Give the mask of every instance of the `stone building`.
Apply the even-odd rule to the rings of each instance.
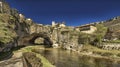
[[[60,23],[58,22],[52,21],[52,27],[58,27],[62,28],[66,27],[66,26],[64,22]]]
[[[94,26],[88,24],[86,25],[80,26],[75,28],[76,30],[84,33],[91,34],[97,30],[98,29]]]

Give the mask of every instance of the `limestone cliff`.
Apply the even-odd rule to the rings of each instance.
[[[0,0],[1,1],[3,6],[0,7],[1,8],[0,13],[0,52],[5,51],[9,51],[12,47],[23,46],[29,45],[29,44],[40,40],[35,40],[38,39],[44,38],[41,40],[45,42],[41,42],[48,45],[52,45],[54,47],[61,47],[65,49],[76,50],[80,50],[80,48],[81,48],[83,44],[78,41],[81,41],[83,40],[80,40],[79,35],[81,33],[78,28],[78,30],[77,30],[73,27],[65,26],[62,22],[62,24],[57,23],[59,24],[51,23],[54,24],[53,26],[49,25],[44,25],[35,23],[34,21],[30,19],[25,17],[25,16],[15,9],[11,8],[10,7],[4,0]],[[108,33],[110,33],[111,36],[111,33],[110,31],[114,29],[114,31],[111,31],[114,32],[116,29],[115,35],[117,35],[116,37],[120,36],[118,34],[119,32],[119,28],[116,27],[119,27],[119,23],[118,23],[120,19],[119,18],[118,16],[117,18],[115,18],[111,20],[103,22],[98,23],[98,24],[102,24],[108,28],[109,28]],[[94,36],[94,35],[91,34],[91,36]],[[93,37],[94,40],[95,37]],[[87,35],[86,37],[88,38]],[[112,33],[112,35],[114,34]],[[95,27],[95,24],[94,25]]]
[[[0,0],[0,1],[2,5],[0,8],[1,9],[0,12],[0,52],[3,51],[8,51],[13,47],[17,46],[18,45],[17,42],[19,38],[29,33],[28,28],[29,28],[29,24],[27,23],[25,19],[24,19],[21,23],[19,19],[21,18],[19,15],[18,11],[14,9],[10,8],[10,7],[7,2],[3,1],[5,0]]]
[[[8,51],[13,47],[15,47],[23,45],[23,44],[20,43],[20,39],[21,41],[23,37],[30,34],[34,33],[38,33],[38,32],[43,30],[44,31],[45,29],[48,30],[46,27],[42,26],[36,24],[30,19],[25,18],[25,16],[19,13],[16,9],[10,8],[10,7],[6,1],[2,0],[0,0],[1,3],[0,10],[1,8],[0,13],[0,52],[3,51]]]

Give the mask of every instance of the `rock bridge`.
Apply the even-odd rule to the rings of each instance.
[[[33,33],[29,35],[27,35],[23,37],[19,40],[19,44],[26,45],[24,46],[34,44],[34,41],[38,38],[40,37],[44,39],[44,45],[51,47],[53,43],[52,41],[46,32],[41,32],[37,33]]]

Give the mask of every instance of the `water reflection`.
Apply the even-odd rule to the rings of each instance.
[[[74,52],[64,50],[58,49],[48,49],[50,50],[46,49],[48,50],[40,50],[40,54],[47,58],[49,61],[57,67],[120,67],[120,63],[115,63],[109,60],[96,58],[89,57],[85,56],[81,56]]]

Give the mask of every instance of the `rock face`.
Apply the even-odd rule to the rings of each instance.
[[[17,53],[11,57],[11,58],[6,60],[0,61],[0,67],[24,67],[24,63],[22,57],[22,52],[19,52]]]
[[[25,67],[43,67],[43,63],[40,61],[42,60],[37,57],[36,56],[35,54],[30,52],[27,52],[23,54],[24,58],[24,59],[26,63]]]
[[[75,30],[74,27],[70,27],[65,25],[66,24],[60,23],[62,24],[57,23],[57,24],[53,22],[51,27],[51,25],[45,25],[33,23],[35,22],[28,18],[26,18],[23,14],[19,13],[16,9],[9,8],[11,7],[3,0],[0,0],[1,3],[2,1],[2,5],[5,5],[1,7],[0,22],[0,52],[4,51],[8,51],[13,47],[28,45],[30,43],[35,42],[37,38],[41,37],[42,38],[44,39],[42,40],[44,44],[52,44],[54,48],[55,47],[61,47],[65,49],[76,50],[80,50],[80,49],[82,46],[83,45],[78,42],[79,40],[79,35],[80,31]],[[105,23],[101,22],[107,27],[108,25],[110,30],[109,35],[111,35],[115,38],[112,39],[115,39],[117,37],[117,39],[120,39],[120,35],[118,35],[120,31],[118,30],[120,29],[119,26],[120,24],[118,23],[120,20],[120,18],[118,17],[111,20],[105,22],[107,23]],[[40,33],[45,33],[47,34],[42,36],[38,34],[42,34]],[[29,36],[33,38],[29,38],[26,36]],[[32,34],[37,34],[33,36]],[[28,44],[26,43],[24,42],[29,42]]]
[[[79,32],[75,31],[73,27],[66,27],[62,28],[58,27],[54,27],[52,31],[51,38],[53,42],[53,46],[56,47],[56,46],[61,47],[65,49],[73,50],[73,49],[77,50],[79,48],[80,44],[79,45],[78,40]]]
[[[55,26],[47,25],[38,24],[34,23],[31,19],[28,18],[28,19],[22,14],[21,14],[15,9],[10,8],[10,7],[4,0],[0,0],[1,3],[2,1],[2,5],[5,5],[3,6],[5,7],[1,6],[0,23],[1,28],[0,29],[0,52],[3,52],[8,51],[13,47],[28,45],[30,43],[35,42],[36,39],[40,37],[44,39],[41,41],[45,41],[42,43],[49,45],[53,45],[53,43],[55,47],[61,47],[67,49],[75,49],[79,47],[78,38],[78,34],[74,33],[75,32],[76,32],[73,27],[69,27],[65,26],[65,24],[61,23],[63,24],[55,24]],[[46,33],[46,35],[39,35],[42,33]],[[32,34],[37,34],[33,36]],[[30,36],[29,38],[26,36]],[[78,31],[77,33],[79,33]],[[4,19],[5,18],[7,19]],[[25,43],[26,42],[28,43]]]
[[[11,49],[12,47],[16,47],[20,45],[23,45],[18,43],[20,39],[26,35],[29,35],[30,31],[29,30],[31,24],[32,26],[32,21],[28,20],[24,17],[22,16],[24,15],[19,14],[19,12],[15,9],[10,8],[10,7],[7,2],[3,1],[5,0],[0,0],[2,7],[1,5],[0,10],[1,8],[0,13],[1,11],[0,16],[0,35],[1,33],[0,38],[0,52],[3,51],[7,51]]]
[[[38,37],[40,38],[35,39],[34,43],[37,44],[42,44],[43,46],[44,42],[44,38]]]
[[[10,14],[11,13],[11,9],[7,2],[4,0],[0,0],[0,11],[1,13],[5,13]]]
[[[106,50],[120,50],[120,44],[118,43],[102,43],[102,45],[98,46],[100,48]]]
[[[65,25],[66,24],[60,23],[62,24],[58,23],[52,22],[52,26],[50,25],[45,25],[33,23],[35,22],[28,18],[27,18],[22,14],[21,14],[15,9],[10,8],[10,7],[4,0],[0,0],[1,3],[2,1],[2,5],[4,5],[5,6],[1,6],[0,23],[0,52],[3,52],[8,51],[13,47],[28,45],[31,43],[35,42],[37,39],[38,38],[43,38],[42,42],[45,44],[49,45],[53,45],[53,47],[60,47],[66,49],[72,50],[76,50],[76,51],[81,49],[82,46],[83,45],[78,42],[79,40],[79,35],[80,31],[76,30],[75,29],[74,27],[70,27]],[[120,31],[119,30],[119,26],[120,24],[118,23],[120,20],[120,18],[118,17],[111,20],[105,22],[107,23],[102,22],[105,26],[109,28],[108,34],[106,34],[106,36],[107,38],[112,39],[112,38],[115,39],[120,39],[120,35],[118,35]],[[110,38],[109,38],[107,35],[110,35],[114,37]],[[43,33],[45,33],[45,35],[40,35]]]
[[[21,58],[16,58],[18,59],[10,59],[5,61],[1,61],[0,63],[0,67],[23,67],[23,62]]]

